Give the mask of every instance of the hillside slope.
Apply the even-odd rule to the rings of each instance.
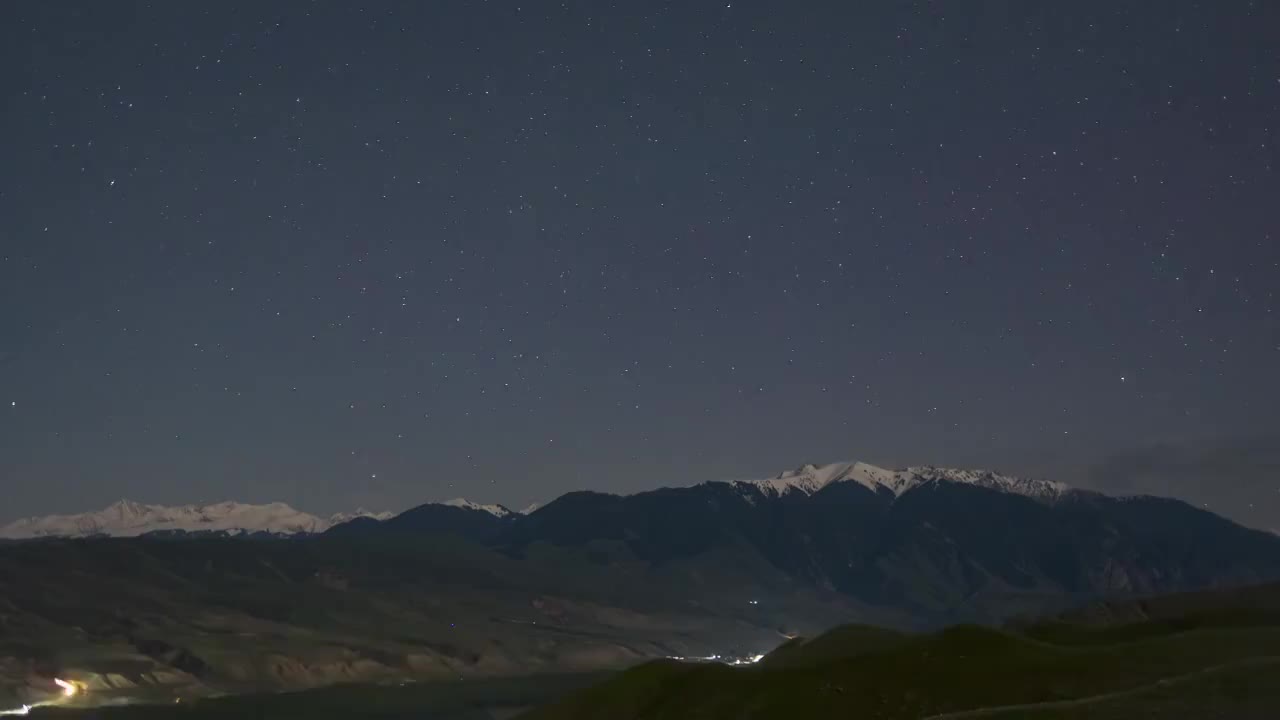
[[[789,643],[757,666],[745,668],[661,661],[626,671],[603,683],[521,717],[525,720],[583,720],[606,717],[616,720],[754,720],[868,717],[890,719],[989,717],[1089,717],[1093,706],[1116,717],[1183,718],[1187,706],[1220,713],[1196,717],[1262,717],[1280,696],[1269,674],[1280,668],[1280,617],[1236,612],[1237,599],[1230,593],[1203,602],[1198,616],[1105,627],[1054,623],[1052,633],[1014,632],[960,625],[931,635],[897,637],[867,628],[840,628],[808,642]]]

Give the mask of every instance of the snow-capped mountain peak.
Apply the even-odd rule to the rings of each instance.
[[[884,491],[890,492],[896,497],[917,486],[931,482],[953,482],[973,485],[1048,501],[1057,499],[1074,490],[1065,484],[1050,481],[1019,478],[984,470],[966,470],[920,466],[897,470],[890,470],[860,462],[830,464],[821,466],[807,464],[767,480],[739,481],[738,485],[754,487],[768,495],[780,496],[792,492],[812,494],[834,483],[855,482],[877,492]]]
[[[464,498],[455,498],[441,503],[443,505],[487,512],[499,518],[511,515],[512,511],[501,505],[495,504],[482,504],[471,501]]]
[[[359,506],[354,512],[341,512],[331,515],[328,519],[328,526],[331,527],[359,518],[370,518],[374,520],[383,521],[387,520],[395,516],[395,513],[389,512],[373,512]]]
[[[852,480],[872,488],[891,483],[893,472],[863,463],[837,463],[821,466],[813,464],[806,464],[794,470],[785,471],[773,478],[765,480],[747,481],[768,493],[781,495],[793,491],[811,494],[834,482]]]
[[[990,470],[969,470],[928,466],[906,468],[902,472],[915,478],[916,484],[932,481],[943,481],[969,484],[1046,501],[1057,500],[1068,494],[1082,492],[1064,483],[1039,479],[1026,478],[1004,475]]]
[[[362,510],[351,513],[341,513],[325,519],[295,509],[286,504],[278,502],[258,505],[228,502],[205,505],[188,505],[172,507],[144,504],[122,499],[100,511],[66,515],[54,515],[21,519],[0,528],[0,539],[24,539],[42,537],[83,537],[101,535],[123,537],[136,536],[154,532],[222,532],[233,534],[264,532],[276,534],[320,533],[334,525],[362,515],[383,519],[390,517],[391,513],[372,513]]]

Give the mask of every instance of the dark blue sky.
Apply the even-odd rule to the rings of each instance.
[[[716,478],[767,475],[809,460],[994,466],[1122,490],[1177,493],[1255,524],[1280,527],[1280,317],[1280,185],[1276,173],[1280,127],[1280,6],[1267,2],[1088,2],[376,3],[77,3],[9,2],[0,7],[0,398],[0,517],[90,509],[122,496],[151,503],[282,500],[316,512],[363,505],[394,509],[459,495],[517,506],[577,488],[623,491]]]

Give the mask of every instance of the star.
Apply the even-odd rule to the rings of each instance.
[[[953,456],[999,464],[998,446],[1022,454],[1049,441],[1098,456],[1137,438],[1174,442],[1205,432],[1278,434],[1276,246],[1264,197],[1280,195],[1269,115],[1280,95],[1254,87],[1272,42],[1265,22],[1243,23],[1221,3],[1201,3],[1194,24],[1132,23],[1102,0],[1062,7],[1097,43],[1086,63],[1057,30],[998,16],[977,46],[950,22],[873,3],[813,3],[803,24],[779,2],[742,16],[678,2],[647,18],[603,2],[591,14],[521,13],[522,39],[557,38],[555,49],[500,41],[481,3],[398,3],[374,23],[357,4],[332,3],[287,32],[269,8],[136,12],[139,17],[27,11],[21,40],[42,62],[0,68],[0,77],[39,91],[12,102],[14,161],[0,166],[0,212],[28,214],[0,244],[0,286],[23,300],[0,311],[0,381],[49,388],[18,416],[14,397],[4,434],[32,467],[90,467],[103,484],[124,482],[158,427],[183,427],[179,466],[211,457],[210,475],[247,477],[239,467],[282,468],[274,492],[309,492],[282,479],[312,473],[318,494],[373,472],[359,461],[395,447],[398,477],[496,479],[498,496],[547,491],[568,473],[592,491],[661,478],[767,474],[797,455],[897,454],[906,462]],[[1177,59],[1186,47],[1216,47],[1229,40],[1241,53],[1208,53],[1186,74],[1170,63],[1133,63],[1133,48]],[[48,55],[40,43],[94,32],[109,21],[115,43]],[[820,27],[895,28],[888,45],[845,42]],[[45,443],[54,417],[84,418],[84,443]],[[1138,367],[1144,382],[1132,392],[1098,392],[1116,367]],[[1067,433],[1054,416],[1088,400],[1092,426]],[[389,489],[406,508],[434,492],[430,480]],[[975,73],[994,56],[1021,59],[1023,72]],[[130,193],[78,196],[68,188],[119,185],[127,178]],[[1148,414],[1152,396],[1189,411]],[[787,42],[744,42],[776,27]],[[0,477],[13,476],[15,456],[0,454]],[[27,501],[46,503],[54,489],[34,487]],[[229,494],[267,491],[230,480]],[[921,38],[946,51],[912,50]],[[965,408],[961,424],[940,408]],[[924,110],[948,107],[946,123]]]

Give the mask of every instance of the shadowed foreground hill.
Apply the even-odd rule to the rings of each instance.
[[[602,684],[521,717],[525,720],[761,720],[784,719],[1022,717],[1034,718],[1133,717],[1183,718],[1188,717],[1272,718],[1280,704],[1280,683],[1274,683],[1280,658],[1280,606],[1265,608],[1259,597],[1276,597],[1276,586],[1236,594],[1200,595],[1194,613],[1123,625],[1101,626],[1057,622],[1011,631],[962,625],[929,635],[902,635],[861,627],[841,628],[812,640],[789,642],[756,666],[743,668],[661,661],[625,671]],[[1160,607],[1188,603],[1186,598],[1162,598],[1150,602]],[[1189,716],[1179,708],[1200,708]]]

